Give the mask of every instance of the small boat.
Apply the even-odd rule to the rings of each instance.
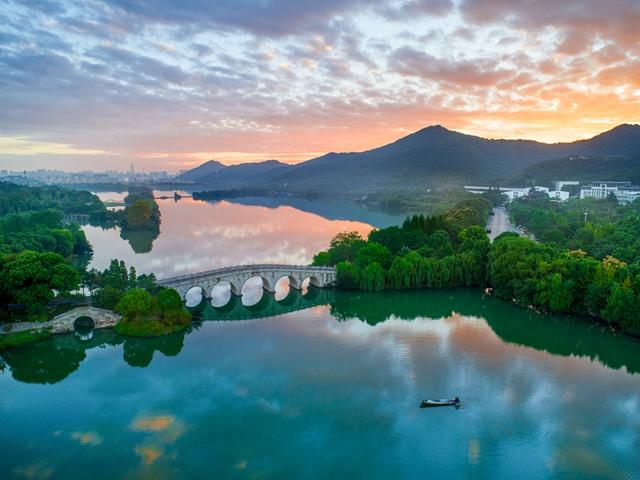
[[[457,396],[453,399],[432,399],[422,400],[420,407],[421,408],[439,407],[446,406],[459,406],[460,400]]]

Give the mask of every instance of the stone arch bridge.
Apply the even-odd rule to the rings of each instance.
[[[90,306],[81,306],[60,314],[48,321],[44,322],[23,322],[11,324],[9,330],[0,332],[0,334],[9,333],[16,333],[21,331],[36,330],[49,330],[54,334],[74,332],[76,325],[76,321],[81,318],[86,317],[90,319],[90,326],[94,329],[110,328],[115,326],[121,318],[120,315],[112,311]]]
[[[276,284],[282,277],[288,277],[290,287],[299,290],[304,280],[309,277],[310,285],[321,288],[332,286],[336,280],[336,269],[332,267],[324,267],[295,265],[262,264],[258,265],[235,266],[206,271],[159,280],[157,285],[175,289],[184,300],[188,291],[194,287],[200,287],[205,297],[210,299],[213,288],[220,282],[229,282],[232,294],[241,295],[242,287],[247,280],[256,277],[261,278],[263,287],[267,292],[274,293]]]
[[[76,324],[76,320],[83,317],[89,317],[93,322],[93,329],[109,328],[114,327],[121,318],[120,315],[112,311],[90,306],[82,306],[61,314],[46,322],[46,326],[51,327],[53,333],[64,333],[73,332]]]

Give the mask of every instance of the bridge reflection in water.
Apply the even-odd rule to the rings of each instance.
[[[234,296],[222,307],[214,307],[206,298],[196,307],[191,310],[196,316],[205,320],[216,320],[220,321],[245,320],[276,316],[334,302],[336,292],[331,289],[324,289],[310,286],[306,292],[291,288],[283,299],[277,301],[277,295],[263,290],[259,301],[251,306],[243,304],[242,297]]]
[[[630,373],[640,373],[639,339],[610,331],[607,325],[600,325],[577,317],[538,314],[529,310],[521,309],[499,299],[484,295],[478,289],[363,292],[350,292],[311,288],[307,297],[292,289],[283,302],[276,301],[273,295],[265,294],[256,305],[245,307],[237,296],[223,308],[212,307],[208,301],[203,301],[196,312],[194,324],[186,330],[158,337],[140,338],[120,336],[112,330],[95,330],[93,338],[83,341],[73,334],[57,335],[39,342],[3,352],[0,356],[0,372],[8,366],[14,379],[27,383],[50,384],[59,382],[74,372],[87,357],[87,352],[94,349],[121,347],[124,362],[132,367],[148,367],[159,352],[166,357],[176,357],[183,349],[185,336],[190,335],[203,326],[203,320],[230,321],[224,328],[234,328],[232,321],[265,318],[323,305],[323,316],[329,315],[337,322],[359,321],[374,326],[391,320],[409,322],[419,318],[436,322],[454,322],[461,316],[487,325],[503,342],[561,356],[585,357],[613,369],[624,369]],[[198,348],[195,341],[191,348]]]

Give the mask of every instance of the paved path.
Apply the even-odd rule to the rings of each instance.
[[[492,243],[496,237],[505,232],[512,232],[530,239],[536,241],[536,239],[534,235],[530,233],[526,233],[520,228],[518,228],[511,223],[507,210],[504,206],[493,207],[493,215],[490,215],[486,228],[486,229],[491,231],[487,233],[490,240]]]

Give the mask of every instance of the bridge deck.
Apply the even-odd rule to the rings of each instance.
[[[195,280],[203,278],[221,276],[240,273],[254,272],[257,274],[261,272],[281,272],[285,273],[289,272],[304,273],[328,273],[335,274],[336,271],[334,267],[324,267],[304,265],[268,264],[256,264],[252,265],[233,266],[187,274],[163,279],[157,281],[157,285],[169,285],[189,280]]]

